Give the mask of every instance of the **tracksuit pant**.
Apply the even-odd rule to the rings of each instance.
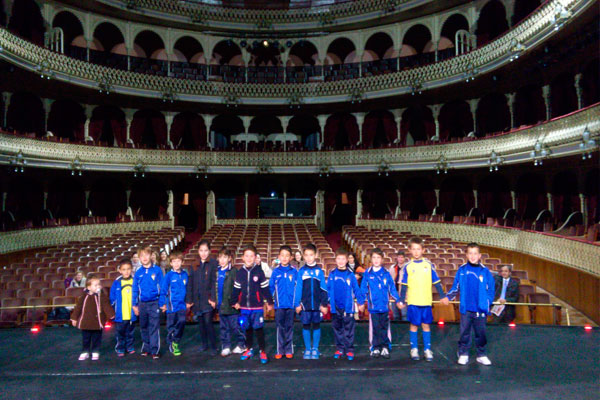
[[[99,353],[101,341],[102,334],[102,330],[81,330],[82,334],[82,352],[95,353]]]
[[[213,325],[213,311],[206,311],[208,312],[203,312],[198,316],[198,320],[200,328],[200,333],[202,345],[202,349],[205,350],[211,349],[212,350],[216,350],[216,336],[215,331]]]
[[[354,353],[354,343],[355,323],[354,314],[349,314],[337,312],[332,315],[332,324],[336,349],[344,354],[350,353]]]
[[[474,332],[477,357],[486,355],[485,347],[487,343],[486,334],[486,322],[487,316],[483,313],[479,313],[467,311],[467,313],[460,316],[460,338],[458,342],[458,351],[459,355],[468,355],[472,342],[471,330],[475,331]]]
[[[390,329],[389,312],[383,313],[369,313],[370,328],[371,350],[377,349],[381,350],[385,347],[389,348],[391,344],[391,339],[390,341],[391,334]]]
[[[239,324],[238,319],[238,314],[233,314],[231,315],[220,315],[220,336],[222,349],[230,348],[231,349],[235,343],[235,345],[241,348],[245,348],[245,336],[242,331]]]
[[[143,302],[139,302],[139,322],[142,341],[143,343],[141,351],[153,354],[159,354],[160,346],[159,326],[160,324],[160,310],[158,306],[158,300],[153,301]]]
[[[292,308],[281,308],[275,310],[275,317],[277,333],[277,354],[285,355],[285,354],[294,354],[293,345],[293,338],[294,318],[295,310]]]
[[[134,332],[135,326],[133,322],[129,321],[123,321],[121,322],[116,322],[116,342],[115,351],[118,353],[123,354],[126,352],[130,352],[134,350]]]
[[[167,313],[166,317],[167,323],[167,331],[166,342],[171,350],[171,343],[179,343],[183,335],[185,325],[186,321],[186,310],[185,309],[174,312]]]

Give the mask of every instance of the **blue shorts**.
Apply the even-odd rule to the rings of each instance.
[[[423,323],[426,324],[430,324],[433,322],[432,307],[430,306],[420,306],[408,305],[407,310],[407,318],[409,322],[413,325],[419,326]]]
[[[264,310],[252,310],[242,309],[238,319],[239,321],[240,328],[244,331],[250,328],[255,329],[259,329],[263,328],[264,324]]]
[[[320,323],[322,320],[321,312],[317,310],[312,310],[314,311],[302,311],[300,315],[301,323],[304,325],[309,325],[312,323]]]

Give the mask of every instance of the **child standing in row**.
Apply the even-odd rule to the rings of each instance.
[[[102,332],[105,323],[110,319],[114,317],[114,311],[110,304],[108,296],[102,290],[99,279],[91,276],[86,283],[86,290],[78,299],[70,317],[72,325],[81,330],[82,334],[82,352],[79,357],[80,361],[88,359],[91,351],[92,360],[98,360],[101,342]]]
[[[263,304],[267,301],[269,311],[272,310],[273,302],[271,294],[269,290],[269,281],[267,280],[261,267],[255,264],[256,256],[256,248],[252,245],[248,245],[243,252],[243,258],[244,266],[237,271],[233,290],[231,296],[231,301],[236,309],[241,310],[241,314],[239,320],[241,329],[246,332],[246,342],[247,350],[242,354],[241,359],[246,360],[253,356],[253,333],[256,332],[257,340],[259,345],[260,357],[261,363],[266,364],[268,360],[263,328],[264,326],[264,311]]]
[[[371,262],[372,266],[364,273],[361,284],[361,290],[368,301],[369,321],[371,349],[371,356],[377,358],[381,356],[385,358],[390,358],[391,340],[391,335],[389,313],[389,300],[391,295],[396,301],[396,306],[400,308],[399,300],[400,299],[391,275],[382,265],[383,257],[382,249],[374,248],[371,252]],[[364,312],[364,304],[361,304],[360,311]]]
[[[270,292],[273,298],[275,309],[275,317],[277,329],[277,349],[275,359],[281,359],[284,354],[286,358],[291,359],[294,353],[293,344],[294,311],[294,295],[295,295],[298,272],[295,268],[290,265],[292,257],[292,251],[290,247],[285,245],[280,247],[278,258],[279,258],[279,266],[273,270],[269,283]]]
[[[328,297],[325,276],[322,266],[318,265],[315,261],[316,255],[316,247],[312,244],[307,244],[304,249],[303,253],[305,264],[298,272],[298,281],[296,286],[295,301],[296,312],[300,314],[303,327],[303,337],[305,346],[304,359],[319,359],[320,354],[318,348],[321,334],[320,323],[322,319],[322,314],[327,313]],[[312,343],[311,340],[311,327],[312,329]]]
[[[407,312],[407,318],[410,323],[410,355],[411,359],[416,361],[420,359],[418,348],[418,329],[421,325],[423,333],[424,353],[425,361],[433,361],[433,353],[431,350],[431,338],[430,325],[433,321],[432,306],[432,296],[431,285],[435,286],[440,296],[440,302],[444,305],[449,305],[449,300],[445,295],[440,281],[435,270],[435,266],[428,260],[423,257],[423,243],[422,239],[414,237],[409,240],[409,249],[411,256],[411,260],[403,267],[404,273],[401,282],[400,306],[404,307],[405,298],[408,305]]]
[[[354,313],[356,312],[355,305],[355,299],[359,304],[363,304],[365,300],[354,273],[347,267],[348,257],[348,252],[341,248],[336,251],[336,257],[335,259],[337,268],[330,272],[327,282],[327,290],[329,294],[329,299],[331,307],[332,323],[336,348],[334,358],[337,359],[345,355],[350,360],[354,360],[354,342],[355,322]]]
[[[159,359],[160,341],[159,331],[160,317],[159,302],[160,286],[163,276],[161,268],[151,262],[152,251],[150,247],[144,247],[137,252],[140,259],[141,267],[136,272],[133,279],[132,296],[133,308],[134,312],[139,318],[140,331],[143,343],[141,353],[142,356],[152,355],[153,359]]]
[[[186,302],[192,305],[192,309],[199,322],[201,341],[201,351],[209,351],[212,356],[217,355],[216,344],[216,337],[213,325],[213,318],[215,306],[216,290],[216,278],[218,266],[216,260],[210,258],[210,242],[204,239],[199,242],[198,253],[200,257],[200,264],[189,269],[188,273],[190,282],[187,287],[187,293]]]
[[[181,351],[179,347],[179,343],[183,335],[186,321],[186,314],[191,305],[185,303],[186,297],[187,287],[189,280],[187,272],[182,270],[183,256],[182,252],[174,252],[169,257],[170,265],[172,269],[165,275],[162,281],[159,302],[160,309],[167,314],[167,331],[166,342],[171,353],[175,356],[181,355]]]
[[[486,335],[486,321],[495,295],[495,282],[492,273],[480,262],[481,256],[479,245],[471,242],[467,247],[467,263],[461,266],[458,270],[451,289],[447,294],[453,300],[460,291],[460,338],[458,342],[458,364],[467,365],[469,358],[469,351],[472,343],[471,330],[474,332],[478,363],[488,366],[492,364],[487,356],[485,347],[487,342]]]
[[[233,353],[240,354],[245,351],[245,338],[239,325],[238,318],[240,311],[232,307],[231,296],[233,289],[237,270],[231,266],[231,252],[224,247],[220,251],[217,258],[219,267],[217,275],[217,308],[219,313],[220,331],[221,344],[222,346],[221,356],[226,357]],[[232,350],[233,343],[236,343],[236,347]]]
[[[132,293],[133,281],[132,273],[133,267],[130,260],[125,259],[120,261],[118,270],[121,274],[113,283],[110,290],[110,302],[115,311],[116,339],[117,343],[115,349],[119,357],[123,357],[125,353],[134,354],[134,333],[135,327],[134,323],[137,319],[133,309],[133,297]]]

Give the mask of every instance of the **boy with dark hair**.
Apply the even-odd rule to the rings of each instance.
[[[328,300],[327,289],[324,271],[315,261],[317,249],[314,245],[309,243],[304,248],[303,256],[306,264],[298,271],[298,281],[296,288],[294,300],[296,312],[300,313],[303,326],[303,338],[305,346],[303,359],[318,359],[320,355],[318,348],[321,334],[320,325],[323,316],[327,311]],[[311,324],[312,326],[312,344],[311,341]]]
[[[216,260],[210,257],[210,242],[203,238],[199,243],[198,252],[200,259],[199,264],[193,267],[188,269],[189,283],[187,286],[186,303],[192,304],[192,310],[198,319],[202,344],[201,351],[209,351],[212,356],[217,355],[216,344],[216,337],[213,325],[214,310],[216,305],[215,301],[216,295],[216,278],[218,266]]]
[[[143,342],[141,355],[144,356],[152,355],[153,360],[159,358],[160,343],[159,326],[160,322],[159,305],[160,286],[163,276],[161,268],[151,262],[152,249],[148,246],[137,251],[142,266],[135,273],[133,281],[132,293],[133,309],[135,314],[139,316],[139,322],[142,340]]]
[[[182,252],[173,252],[169,257],[170,265],[172,269],[166,274],[162,281],[159,303],[161,310],[167,314],[167,333],[166,342],[170,351],[176,356],[182,355],[179,347],[179,343],[182,337],[186,321],[186,316],[187,310],[193,305],[185,302],[189,278],[186,271],[182,270],[183,256]]]
[[[453,300],[460,291],[460,338],[458,342],[458,364],[467,365],[469,358],[468,354],[472,344],[471,330],[474,330],[477,353],[477,362],[483,365],[491,365],[491,361],[487,358],[485,347],[487,342],[486,335],[486,321],[495,295],[495,282],[492,273],[480,262],[481,256],[479,245],[475,243],[469,243],[466,251],[467,262],[458,269],[453,285],[447,295]]]
[[[247,350],[242,354],[241,359],[246,360],[253,356],[253,334],[255,330],[259,347],[261,363],[266,364],[268,360],[263,328],[264,326],[264,311],[263,304],[267,301],[269,312],[273,307],[273,300],[268,287],[270,282],[267,280],[261,267],[255,264],[256,256],[256,249],[253,245],[249,245],[244,248],[243,255],[243,259],[244,265],[237,271],[233,289],[231,296],[231,302],[237,310],[241,310],[241,314],[239,320],[241,328],[246,332],[246,344]]]
[[[133,281],[132,272],[133,268],[132,263],[129,259],[124,259],[119,262],[118,270],[121,274],[113,283],[110,289],[110,302],[115,311],[115,316],[114,320],[116,327],[116,342],[115,351],[119,357],[123,357],[125,353],[134,354],[134,331],[135,327],[134,323],[137,319],[132,307],[132,291]]]
[[[435,270],[435,265],[423,257],[423,241],[419,238],[411,238],[409,241],[409,250],[411,254],[411,260],[405,265],[401,283],[400,303],[403,308],[405,300],[408,305],[407,312],[407,318],[410,323],[410,343],[411,347],[410,354],[411,359],[416,361],[420,359],[418,349],[418,329],[421,325],[423,333],[424,351],[425,361],[433,361],[433,353],[431,350],[431,338],[430,325],[433,321],[432,306],[432,294],[431,285],[435,286],[440,296],[440,300],[443,305],[448,305],[449,301],[445,294],[440,281]]]
[[[217,275],[217,309],[219,313],[220,333],[222,347],[221,356],[226,357],[233,353],[240,354],[245,351],[245,338],[238,323],[239,310],[232,307],[231,296],[234,287],[234,283],[237,270],[231,266],[231,251],[224,247],[218,253],[217,262],[218,260],[219,268]],[[235,341],[236,346],[232,351],[231,347]]]
[[[284,356],[289,359],[293,358],[294,301],[295,290],[297,281],[298,271],[290,265],[292,257],[292,249],[285,245],[280,247],[278,258],[279,260],[279,266],[273,270],[269,283],[270,291],[273,297],[275,309],[275,318],[277,330],[277,350],[275,358],[280,359]]]
[[[378,248],[374,248],[370,254],[372,266],[364,273],[361,285],[361,291],[368,301],[369,318],[370,328],[371,356],[377,358],[381,356],[388,359],[390,356],[389,352],[391,348],[391,335],[389,315],[389,300],[391,295],[396,301],[396,306],[400,308],[399,301],[399,296],[390,273],[382,266],[383,256],[383,251]],[[362,313],[364,310],[364,302],[359,307]]]
[[[354,313],[356,312],[355,303],[355,299],[359,304],[363,304],[365,300],[354,273],[347,267],[348,257],[348,252],[340,247],[336,252],[336,257],[335,259],[337,268],[330,272],[327,282],[328,292],[331,306],[332,320],[336,350],[334,357],[336,360],[345,355],[350,361],[354,359],[354,340],[355,322]]]

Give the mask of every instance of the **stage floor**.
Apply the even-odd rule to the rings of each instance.
[[[363,323],[357,325],[356,338],[357,348],[355,361],[334,360],[331,325],[323,323],[322,354],[321,360],[302,360],[301,325],[296,325],[295,339],[296,347],[294,360],[277,360],[273,359],[275,327],[273,323],[266,323],[266,331],[270,363],[261,365],[258,358],[242,362],[237,355],[226,358],[209,356],[199,352],[197,325],[187,325],[181,347],[184,354],[177,358],[167,353],[163,341],[160,360],[141,357],[139,353],[119,360],[114,351],[114,328],[104,333],[100,361],[77,361],[80,350],[80,333],[76,329],[62,327],[46,328],[36,335],[25,329],[0,330],[0,399],[191,399],[280,399],[300,398],[323,399],[368,399],[399,398],[422,399],[600,399],[600,330],[586,331],[581,327],[503,326],[488,325],[488,354],[494,365],[487,367],[477,364],[473,352],[468,366],[456,365],[456,351],[459,326],[454,324],[432,327],[432,340],[435,359],[432,363],[411,361],[408,356],[409,344],[407,323],[393,323],[392,328],[394,346],[389,360],[369,358],[367,351],[368,326]],[[139,330],[136,330],[136,349],[139,349]],[[164,325],[160,335],[164,339]]]

